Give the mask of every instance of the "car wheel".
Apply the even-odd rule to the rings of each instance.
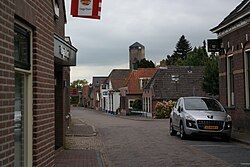
[[[187,138],[187,136],[185,132],[184,127],[182,123],[180,123],[180,136],[182,140],[188,139]]]
[[[174,130],[172,120],[170,120],[170,134],[171,136],[175,136],[177,133],[178,132]]]

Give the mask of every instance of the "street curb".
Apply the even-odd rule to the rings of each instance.
[[[236,142],[250,146],[250,143],[239,139],[233,138],[231,136],[230,140]]]

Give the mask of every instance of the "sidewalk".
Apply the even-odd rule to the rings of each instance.
[[[236,132],[232,133],[232,140],[234,140],[238,142],[244,143],[245,144],[250,145],[250,134],[246,133],[234,133]]]
[[[67,131],[65,148],[66,146],[67,150],[63,150],[57,153],[55,161],[56,167],[101,167],[105,166],[102,160],[102,156],[100,150],[100,146],[99,142],[97,138],[97,133],[94,127],[85,123],[85,122],[79,119],[74,119],[73,117],[70,128]]]

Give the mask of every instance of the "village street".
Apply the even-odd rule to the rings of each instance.
[[[159,167],[164,166],[221,166],[219,167],[228,166],[246,166],[250,165],[250,146],[231,141],[229,142],[223,142],[219,139],[194,139],[182,141],[178,136],[170,136],[168,132],[169,130],[168,123],[169,125],[169,120],[161,120],[139,119],[127,117],[122,117],[110,115],[103,112],[80,108],[72,108],[71,113],[73,118],[78,118],[95,127],[97,135],[100,139],[108,162],[108,166],[121,167],[137,167],[141,166],[146,167],[151,167],[155,166]]]

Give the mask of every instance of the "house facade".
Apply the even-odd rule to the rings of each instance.
[[[106,92],[101,95],[102,102],[99,104],[103,105],[101,106],[101,110],[104,110],[111,113],[117,113],[120,109],[120,88],[125,86],[126,82],[127,79],[131,71],[132,70],[126,69],[115,69],[113,70],[112,70],[108,77],[103,83],[100,92]]]
[[[65,130],[69,117],[70,106],[69,101],[69,94],[70,72],[69,67],[76,64],[76,49],[71,45],[70,38],[66,38],[64,32],[64,26],[66,22],[66,18],[64,0],[46,0],[42,1],[16,0],[0,1],[1,20],[0,29],[1,38],[0,47],[0,75],[1,79],[0,86],[0,149],[0,166],[18,166],[33,167],[54,166],[55,150],[63,147]]]
[[[93,94],[93,108],[96,110],[100,110],[100,87],[103,82],[108,78],[106,77],[93,77],[92,84],[93,90],[92,88]]]
[[[250,43],[249,39],[250,33],[250,0],[244,0],[217,26],[210,30],[217,34],[220,44],[221,48],[219,54],[219,78],[220,88],[219,97],[221,102],[225,106],[232,117],[233,125],[233,135],[237,135],[239,133],[250,133]]]
[[[154,115],[157,102],[161,102],[165,100],[176,100],[180,97],[187,96],[205,96],[206,94],[202,89],[203,71],[203,67],[199,67],[171,66],[168,67],[160,68],[158,70],[146,86],[143,91],[142,97],[143,101],[143,111],[148,113],[150,113],[146,115],[152,116]]]
[[[129,114],[132,109],[133,102],[137,100],[142,100],[142,95],[144,87],[145,87],[150,80],[154,75],[158,69],[156,68],[140,68],[136,70],[134,70],[132,71],[127,80],[126,85],[125,87],[121,87],[120,89],[121,99],[121,114],[123,115],[125,115]]]

